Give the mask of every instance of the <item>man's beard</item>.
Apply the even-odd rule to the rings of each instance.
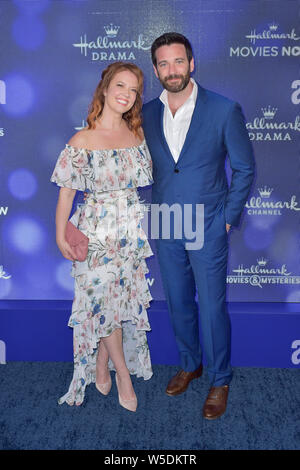
[[[163,87],[168,91],[173,93],[177,93],[180,92],[186,88],[190,81],[190,68],[185,75],[181,75],[173,74],[168,76],[163,79],[162,80],[159,76],[159,79]],[[168,81],[171,79],[173,78],[177,78],[181,80],[173,84]]]

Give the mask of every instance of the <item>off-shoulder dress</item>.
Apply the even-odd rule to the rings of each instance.
[[[130,373],[148,380],[153,375],[146,333],[150,328],[146,309],[152,299],[145,276],[148,272],[145,259],[153,254],[141,224],[144,213],[136,188],[152,185],[152,164],[150,155],[145,139],[140,145],[121,149],[88,150],[67,145],[58,158],[51,180],[59,186],[89,192],[85,204],[80,204],[70,221],[89,238],[88,256],[84,262],[75,261],[72,265],[71,274],[74,278],[74,297],[71,314],[68,324],[73,330],[74,373],[68,392],[58,400],[59,404],[65,403],[79,405],[83,402],[86,386],[96,381],[96,366],[97,348],[102,337],[107,337],[117,328],[122,328],[125,360]],[[114,368],[110,361],[109,368]]]

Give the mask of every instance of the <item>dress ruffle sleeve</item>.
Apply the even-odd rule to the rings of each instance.
[[[90,163],[91,156],[87,150],[83,149],[77,149],[74,147],[66,145],[65,149],[60,153],[52,175],[50,180],[59,186],[82,191],[88,189],[92,190],[93,169]]]
[[[83,191],[88,190],[94,193],[103,192],[121,189],[143,187],[153,184],[152,173],[152,162],[148,147],[144,139],[141,145],[122,149],[91,150],[73,147],[67,144],[65,148],[59,156],[53,173],[50,180],[59,186]]]

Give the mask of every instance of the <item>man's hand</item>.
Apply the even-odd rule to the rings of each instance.
[[[227,234],[229,232],[231,225],[226,223],[226,228]]]

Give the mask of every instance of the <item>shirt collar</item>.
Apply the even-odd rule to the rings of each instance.
[[[190,78],[191,82],[193,83],[193,87],[192,92],[188,99],[185,101],[184,105],[188,103],[188,102],[192,102],[194,106],[196,103],[198,88],[197,84],[193,78]],[[159,98],[165,106],[169,107],[168,102],[168,93],[166,89],[164,89],[159,97]]]

